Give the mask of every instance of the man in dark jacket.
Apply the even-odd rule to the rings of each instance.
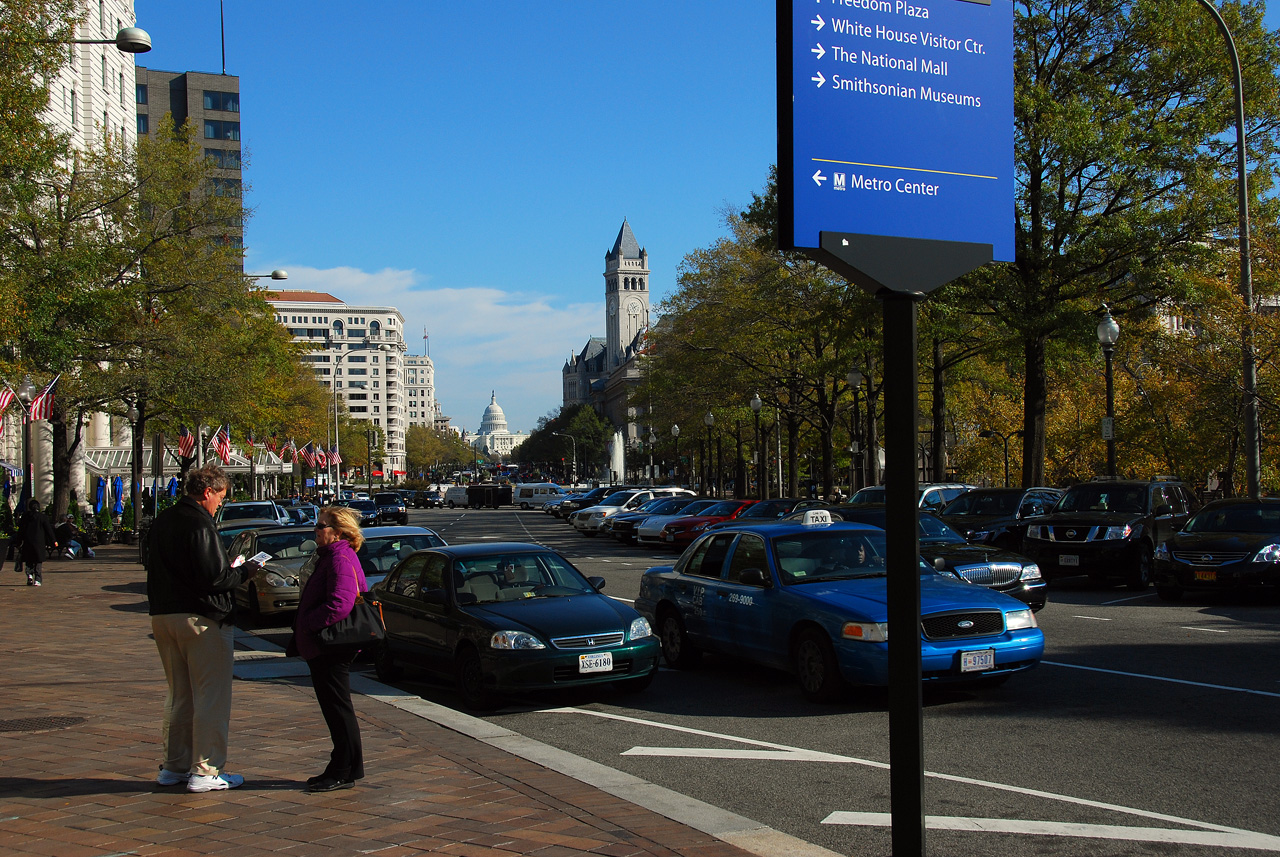
[[[214,517],[232,484],[222,468],[211,464],[189,472],[183,498],[156,518],[148,533],[147,586],[153,633],[169,686],[162,731],[165,755],[157,781],[161,786],[185,784],[190,792],[203,792],[236,788],[244,782],[241,776],[223,773],[226,761],[231,700],[234,637],[230,617],[234,607],[234,588],[254,566],[248,562],[233,568],[216,531]]]
[[[16,548],[18,564],[26,566],[28,586],[42,586],[42,565],[58,542],[53,527],[40,508],[40,502],[33,498],[28,501],[27,509],[18,523]]]

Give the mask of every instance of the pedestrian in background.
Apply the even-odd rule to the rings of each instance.
[[[24,565],[27,573],[27,585],[38,587],[42,585],[42,567],[52,551],[56,549],[57,538],[51,523],[41,510],[39,501],[33,498],[28,501],[27,508],[19,521],[17,529],[16,556],[19,569]]]
[[[360,732],[350,694],[349,671],[357,653],[333,654],[323,652],[318,641],[318,632],[351,614],[358,593],[367,589],[364,574],[356,555],[363,541],[358,513],[350,508],[330,506],[320,511],[315,527],[317,550],[315,567],[301,592],[290,649],[305,659],[311,674],[314,691],[333,743],[329,764],[321,774],[307,780],[307,792],[324,792],[352,788],[355,780],[365,777]]]
[[[232,485],[223,469],[211,463],[188,474],[183,497],[157,517],[148,532],[147,589],[153,634],[168,684],[162,731],[164,756],[156,783],[165,786],[185,784],[191,793],[238,788],[244,781],[242,776],[225,773],[233,676],[233,589],[260,566],[245,562],[234,568],[218,536],[213,518]]]

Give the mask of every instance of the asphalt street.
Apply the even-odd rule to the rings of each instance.
[[[1053,585],[1048,606],[1037,615],[1048,642],[1042,666],[995,689],[927,692],[924,711],[928,853],[966,855],[1226,855],[1280,852],[1277,714],[1280,710],[1280,602],[1189,599],[1166,605],[1153,594],[1090,586],[1082,579]],[[808,704],[787,674],[709,655],[695,671],[663,670],[647,692],[629,697],[605,690],[525,696],[484,717],[511,730],[750,818],[845,855],[889,854],[888,699],[883,690],[856,690],[835,705]],[[508,510],[414,510],[409,523],[431,527],[452,543],[498,540],[539,542],[560,551],[584,573],[606,578],[605,594],[633,600],[645,568],[673,562],[675,556],[584,537],[546,514]],[[411,672],[398,685],[440,704],[462,708],[451,687]]]

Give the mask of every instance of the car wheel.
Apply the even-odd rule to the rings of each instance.
[[[824,633],[812,628],[803,631],[797,640],[793,653],[794,670],[804,695],[811,701],[825,702],[836,698],[844,688],[844,682],[839,672],[834,650],[830,641]]]
[[[529,508],[529,504],[524,502],[522,502],[519,507],[523,510],[528,510]]]
[[[452,509],[455,508],[454,502],[452,500],[448,501],[448,508]]]
[[[1161,586],[1157,585],[1156,590],[1159,599],[1164,601],[1175,602],[1181,600],[1184,590],[1179,587],[1173,586]]]
[[[683,622],[674,610],[667,610],[659,620],[659,633],[662,655],[668,666],[679,669],[687,669],[696,665],[701,653],[689,640]]]
[[[594,537],[598,534],[596,531],[584,530],[580,532],[585,536],[588,537]]]
[[[464,645],[457,653],[455,660],[455,685],[466,706],[474,710],[491,710],[497,707],[496,697],[484,687],[482,664],[478,652],[471,645]]]
[[[1144,545],[1140,551],[1138,565],[1127,581],[1126,588],[1132,591],[1142,591],[1147,589],[1151,581],[1153,562],[1152,551]]]
[[[388,644],[384,643],[375,651],[374,658],[375,673],[380,681],[387,682],[393,681],[401,677],[403,670],[396,662],[392,651]]]
[[[614,687],[621,693],[629,694],[642,692],[650,686],[657,672],[655,669],[644,675],[615,682]]]

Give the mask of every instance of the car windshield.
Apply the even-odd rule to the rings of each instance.
[[[297,532],[261,535],[257,540],[257,550],[271,554],[272,560],[291,559],[305,557],[314,552],[316,548],[313,533],[301,529]]]
[[[971,491],[955,499],[942,510],[941,515],[1013,515],[1017,511],[1021,494],[1017,492],[1005,492]]]
[[[391,493],[380,493],[374,495],[374,501],[379,504],[386,505],[397,505],[401,503],[402,499],[400,495]]]
[[[248,505],[228,505],[223,507],[221,520],[233,520],[251,518],[260,518],[273,519],[277,517],[275,507],[270,504],[252,504]]]
[[[255,524],[241,527],[235,527],[219,528],[218,535],[223,544],[224,549],[229,549],[230,545],[239,534],[248,530],[257,529],[265,525],[262,524]],[[269,523],[264,526],[272,526]]]
[[[727,517],[731,516],[740,509],[743,505],[741,501],[724,501],[715,504],[701,512],[700,515],[709,517],[712,516]]]
[[[779,575],[785,585],[825,580],[880,576],[885,574],[885,539],[883,531],[857,531],[824,530],[811,532],[804,532],[773,538],[773,545]]]
[[[662,498],[653,498],[637,507],[634,511],[637,512],[652,513],[658,510],[666,500]]]
[[[428,533],[367,537],[357,554],[365,573],[387,573],[399,562],[418,550],[440,546],[445,543],[438,536]]]
[[[756,519],[771,519],[780,518],[792,511],[796,501],[784,499],[780,500],[767,500],[756,503],[742,513],[737,520]]]
[[[682,510],[686,507],[695,502],[694,498],[682,497],[680,498],[668,498],[655,500],[652,508],[648,508],[642,507],[642,510],[650,512],[654,514],[661,515],[673,514]]]
[[[677,514],[681,516],[702,515],[706,510],[715,505],[717,501],[711,500],[695,500],[678,510]]]
[[[1102,512],[1141,513],[1145,511],[1146,490],[1144,486],[1091,483],[1072,487],[1060,500],[1053,512],[1084,512],[1091,511]]]
[[[356,499],[348,502],[348,507],[364,511],[377,511],[377,506],[370,500]]]
[[[1191,533],[1214,533],[1218,532],[1280,534],[1280,505],[1266,504],[1235,504],[1223,506],[1211,506],[1201,510],[1189,520],[1185,527],[1185,531]]]
[[[633,491],[622,491],[612,494],[597,504],[604,506],[622,506],[637,493]]]
[[[522,600],[531,598],[558,597],[595,593],[594,589],[578,571],[559,555],[548,552],[489,555],[456,560],[454,568],[454,586],[459,604],[478,604]]]
[[[860,490],[853,495],[849,502],[852,505],[876,505],[885,503],[885,489],[882,487],[869,487]]]

